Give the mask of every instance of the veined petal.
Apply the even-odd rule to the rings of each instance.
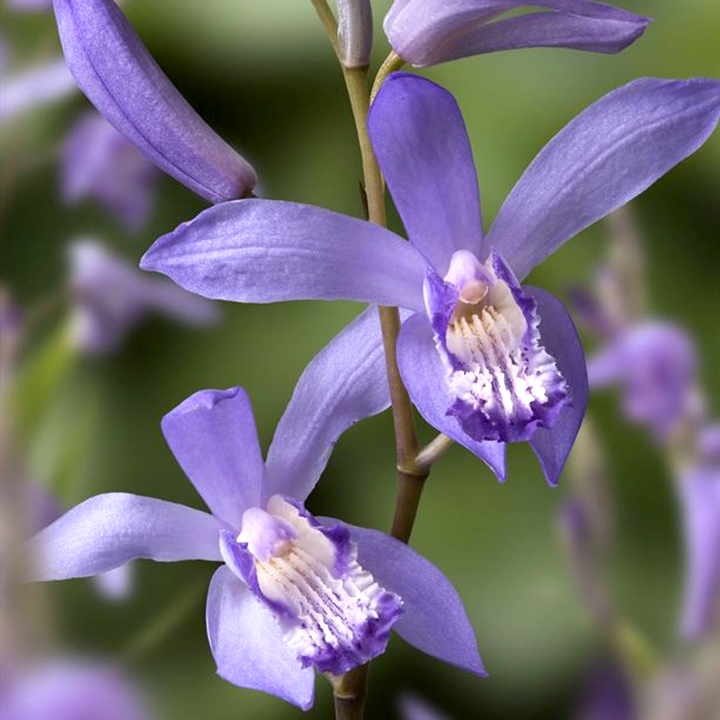
[[[374,150],[410,240],[427,259],[439,275],[445,276],[452,255],[455,251],[465,249],[477,254],[481,246],[483,231],[477,177],[469,139],[460,110],[451,94],[438,85],[424,78],[404,73],[394,73],[385,82],[372,105],[368,118],[368,129]]]
[[[487,244],[498,249],[520,279],[575,234],[633,198],[702,145],[714,129],[720,116],[720,81],[698,78],[684,81],[644,78],[630,83],[606,95],[575,118],[548,143],[527,169],[506,200],[487,236]]]
[[[377,307],[371,306],[335,337],[309,364],[299,379],[290,402],[278,424],[267,455],[268,495],[279,493],[304,501],[314,487],[326,465],[335,443],[343,432],[356,422],[386,409],[390,402],[382,340]]]
[[[440,4],[432,0],[396,0],[385,18],[384,29],[393,48],[402,58],[416,66],[423,67],[473,55],[515,48],[553,46],[607,53],[619,52],[641,35],[649,20],[606,4],[584,0],[457,0]],[[534,13],[492,22],[498,16],[514,8],[546,8],[548,13]]]
[[[73,508],[35,536],[26,547],[32,565],[29,580],[40,581],[59,580],[91,576],[114,569],[137,557],[161,562],[191,560],[220,561],[221,557],[218,545],[220,526],[216,519],[206,513],[167,501],[121,493],[112,493],[93,497]]]
[[[162,421],[162,431],[175,457],[214,515],[236,529],[240,529],[242,516],[246,509],[260,504],[264,478],[264,465],[249,397],[242,388],[232,388],[224,391],[206,390],[195,393],[166,415]]]
[[[54,6],[60,36],[67,63],[78,84],[87,97],[115,128],[162,169],[194,191],[212,202],[220,202],[241,197],[254,187],[257,179],[253,168],[220,138],[196,113],[161,70],[113,0],[54,0]]]
[[[502,482],[505,478],[505,444],[497,442],[480,442],[475,440],[464,431],[455,417],[447,414],[448,409],[453,402],[448,387],[446,379],[447,372],[441,360],[435,345],[432,328],[428,320],[420,314],[416,314],[403,324],[398,340],[398,365],[403,381],[414,404],[425,420],[431,425],[465,447],[486,463]]]
[[[379,531],[347,525],[352,538],[358,543],[358,561],[369,570],[380,584],[397,594],[402,599],[404,613],[394,628],[402,638],[420,650],[439,659],[479,675],[486,675],[478,649],[475,635],[461,600],[451,583],[434,565],[403,543]]]
[[[211,208],[156,241],[141,260],[141,268],[163,273],[185,288],[206,297],[241,302],[263,303],[302,299],[345,299],[422,309],[422,285],[426,264],[417,251],[393,233],[374,224],[312,206],[288,202],[252,199],[225,203]]]
[[[557,419],[550,428],[539,427],[529,441],[539,460],[548,482],[552,486],[556,485],[579,430],[587,407],[588,389],[587,373],[582,345],[573,323],[563,304],[548,292],[531,286],[524,286],[524,291],[536,301],[540,320],[539,331],[542,344],[556,361],[558,369],[568,385],[571,403],[562,408]]]
[[[312,668],[302,668],[294,653],[283,639],[280,627],[272,612],[256,598],[227,567],[221,567],[215,572],[210,585],[207,604],[207,633],[219,675],[233,684],[270,693],[305,710],[312,708],[314,693],[314,674]]]

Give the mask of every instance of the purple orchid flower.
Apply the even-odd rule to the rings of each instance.
[[[450,93],[426,79],[398,72],[387,80],[370,110],[369,129],[375,151],[411,243],[380,227],[312,206],[265,200],[243,200],[211,208],[157,241],[144,256],[140,267],[165,273],[184,288],[208,297],[243,302],[343,298],[404,307],[416,313],[403,324],[398,345],[398,366],[414,404],[429,423],[485,460],[501,478],[504,474],[504,442],[528,440],[539,457],[549,483],[556,484],[586,408],[587,382],[583,352],[574,327],[562,304],[544,290],[521,286],[519,281],[569,238],[636,195],[702,144],[714,128],[720,114],[720,83],[712,80],[669,81],[643,78],[609,94],[579,115],[541,151],[510,194],[486,237],[483,233],[476,174],[468,138],[459,109]]]
[[[127,331],[149,313],[156,312],[194,326],[203,326],[215,323],[218,318],[217,308],[211,303],[184,291],[170,283],[151,281],[133,266],[110,254],[99,242],[85,239],[74,242],[70,248],[71,272],[70,285],[73,298],[72,341],[82,352],[92,355],[106,354],[117,348]]]
[[[47,662],[28,668],[12,668],[8,673],[3,673],[5,682],[0,685],[0,720],[146,720],[150,717],[135,687],[113,667],[85,661],[64,658]]]
[[[242,197],[251,191],[257,180],[253,168],[231,148],[200,118],[158,66],[131,25],[113,0],[54,0],[54,7],[61,41],[67,63],[80,88],[103,116],[130,142],[163,170],[201,196],[214,203]]]
[[[669,438],[683,420],[691,415],[698,402],[696,390],[697,360],[694,344],[683,329],[673,323],[650,321],[632,326],[620,332],[609,341],[607,345],[587,362],[590,385],[594,390],[618,384],[622,389],[624,413],[631,422],[650,427],[659,442]]]
[[[207,626],[210,644],[221,677],[239,686],[263,690],[306,709],[313,704],[314,668],[338,675],[383,653],[392,628],[420,650],[483,676],[484,672],[473,632],[461,602],[450,582],[431,564],[402,543],[378,531],[354,527],[332,519],[315,519],[302,504],[320,477],[339,435],[356,421],[384,410],[390,404],[376,309],[371,307],[335,338],[307,367],[279,424],[264,463],[248,397],[241,388],[196,393],[163,418],[163,433],[177,460],[211,510],[211,514],[156,499],[124,494],[100,495],[85,501],[33,538],[29,550],[35,560],[34,580],[56,580],[94,575],[138,558],[171,561],[198,559],[225,563],[214,575],[208,595]]]
[[[406,61],[417,67],[430,66],[460,58],[505,50],[534,47],[561,47],[603,53],[617,53],[639,38],[651,20],[607,4],[585,0],[455,0],[448,2],[433,0],[395,0],[384,20],[384,30],[395,52]],[[508,12],[531,8],[537,11],[512,17],[502,18]]]
[[[156,167],[101,116],[94,113],[87,113],[82,116],[71,129],[65,141],[62,170],[62,187],[65,200],[74,203],[87,197],[94,197],[131,230],[138,230],[146,223],[154,201],[154,186],[158,175]]]

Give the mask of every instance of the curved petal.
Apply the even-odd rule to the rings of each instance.
[[[489,466],[501,482],[505,479],[505,444],[497,442],[479,442],[473,439],[464,432],[456,418],[446,414],[452,403],[447,387],[445,369],[435,346],[432,329],[429,322],[424,316],[416,314],[403,324],[398,340],[398,364],[401,375],[413,403],[426,421],[438,430],[465,447]]]
[[[446,662],[482,676],[486,675],[478,649],[474,632],[461,600],[451,583],[434,565],[403,543],[379,531],[346,524],[358,546],[358,563],[373,575],[380,585],[399,595],[403,603],[403,615],[394,626],[394,630],[409,643],[423,652]]]
[[[299,379],[291,400],[278,425],[267,456],[268,496],[279,493],[304,501],[314,487],[326,465],[335,443],[343,432],[356,422],[386,409],[390,403],[382,338],[377,307],[371,306],[340,333],[311,361]]]
[[[404,73],[394,73],[385,82],[372,105],[368,117],[368,129],[375,153],[411,242],[421,251],[440,276],[445,276],[452,255],[456,250],[466,249],[477,255],[480,249],[483,232],[477,177],[469,139],[459,107],[451,94],[440,86],[424,78]]]
[[[253,168],[220,138],[197,114],[163,73],[113,0],[54,0],[54,6],[60,37],[68,66],[81,89],[98,110],[117,130],[163,170],[194,191],[212,202],[219,202],[243,196],[255,185],[257,179]]]
[[[233,684],[270,693],[305,710],[312,708],[314,692],[314,674],[312,668],[302,668],[288,644],[283,640],[280,627],[273,615],[231,572],[227,567],[221,567],[214,573],[209,590],[207,605],[207,633],[219,675]]]
[[[487,237],[487,244],[498,249],[520,279],[575,234],[635,197],[700,146],[714,130],[720,115],[720,82],[708,79],[695,79],[684,81],[644,78],[630,83],[606,95],[575,118],[548,143],[527,169],[506,200]]]
[[[195,393],[166,415],[162,421],[162,430],[166,440],[178,462],[214,515],[239,531],[244,510],[260,503],[264,477],[264,465],[249,397],[243,389],[235,387],[224,391],[206,390]]]
[[[189,560],[220,561],[221,557],[218,543],[220,526],[216,519],[204,512],[166,501],[123,493],[97,495],[73,508],[35,536],[26,546],[32,565],[29,579],[36,581],[59,580],[91,576],[114,569],[133,559],[142,558],[163,562]]]
[[[231,202],[210,208],[155,242],[142,258],[141,268],[163,273],[185,288],[206,297],[241,302],[263,303],[301,299],[347,299],[422,309],[422,286],[425,270],[424,260],[410,245],[391,232],[374,224],[311,206],[288,202],[253,199]]]
[[[438,3],[433,0],[396,0],[385,19],[384,28],[394,50],[406,61],[421,67],[479,54],[524,47],[561,47],[605,53],[617,53],[638,39],[650,20],[609,5],[585,0],[457,0],[451,3]],[[546,8],[551,12],[531,13],[492,22],[498,16],[515,8]]]
[[[565,406],[552,428],[538,428],[529,441],[540,462],[548,483],[552,486],[556,486],[578,432],[587,407],[588,381],[583,349],[576,329],[564,305],[546,290],[524,285],[525,292],[536,300],[538,306],[540,341],[550,355],[555,358],[558,369],[567,382],[570,392],[570,405]]]

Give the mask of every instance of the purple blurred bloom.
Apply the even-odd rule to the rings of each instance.
[[[395,52],[406,61],[418,67],[433,65],[464,57],[511,49],[535,47],[561,47],[603,53],[618,53],[641,36],[650,20],[606,4],[584,0],[459,0],[441,2],[434,0],[395,0],[384,21],[384,30]],[[506,18],[500,16],[518,9],[534,9],[539,11]]]
[[[658,322],[645,322],[623,331],[610,340],[607,345],[588,361],[588,374],[591,387],[597,389],[618,384],[622,389],[624,412],[632,423],[650,426],[659,441],[666,440],[678,426],[693,410],[696,403],[695,390],[697,363],[694,344],[683,329],[670,323]]]
[[[80,88],[103,116],[124,136],[160,168],[201,196],[215,203],[241,197],[251,191],[257,179],[253,168],[220,138],[197,114],[163,73],[113,0],[54,0],[55,13],[66,61]]]
[[[8,0],[7,4],[12,10],[19,11],[46,11],[51,9],[53,4],[52,0]]]
[[[91,240],[79,240],[70,246],[71,275],[70,282],[73,301],[72,335],[74,344],[82,351],[94,355],[106,354],[116,349],[127,331],[149,313],[156,312],[193,326],[203,326],[216,322],[218,317],[217,308],[211,303],[182,290],[171,283],[154,281],[141,273],[132,265],[109,253],[101,243]]]
[[[64,659],[38,665],[28,669],[12,669],[8,675],[7,680],[0,691],[0,720],[147,720],[149,715],[136,690],[119,672],[107,666],[88,662]]]
[[[461,114],[450,93],[422,78],[396,72],[384,85],[370,110],[369,129],[374,148],[411,243],[381,227],[310,206],[262,200],[239,201],[212,208],[157,241],[143,257],[141,268],[162,272],[182,286],[207,297],[244,302],[344,298],[405,307],[417,313],[403,324],[398,345],[399,368],[413,401],[428,422],[484,459],[500,477],[504,475],[504,441],[530,440],[550,483],[556,484],[586,408],[587,382],[583,353],[575,328],[561,303],[544,290],[520,285],[520,280],[572,236],[635,196],[696,148],[711,134],[720,113],[720,83],[712,80],[668,81],[644,78],[612,92],[580,114],[541,151],[510,194],[486,237],[483,233],[475,167]]]
[[[698,441],[698,450],[701,462],[720,465],[720,424],[708,424],[700,431]]]
[[[631,686],[618,668],[611,666],[607,666],[593,672],[583,687],[576,711],[573,715],[573,720],[635,720],[639,717],[636,711]]]
[[[26,112],[36,108],[65,98],[75,92],[76,85],[63,60],[57,59],[21,71],[9,76],[4,75],[0,80],[3,88],[0,94],[0,124],[9,122]]]
[[[199,559],[225,563],[213,576],[208,596],[207,626],[210,645],[221,676],[234,684],[271,693],[307,710],[313,703],[314,668],[334,673],[344,672],[383,652],[392,627],[410,643],[437,658],[484,675],[473,632],[461,602],[449,581],[431,564],[402,543],[379,532],[350,526],[333,519],[315,519],[303,505],[319,478],[341,433],[356,421],[384,410],[390,404],[376,308],[370,308],[334,339],[307,367],[279,424],[264,463],[249,400],[243,389],[198,391],[163,418],[162,429],[169,446],[213,514],[155,499],[125,494],[99,495],[82,503],[35,537],[29,549],[36,561],[32,576],[37,580],[55,580],[93,575],[119,566],[134,558],[173,561]]]
[[[131,230],[139,230],[146,222],[154,202],[154,186],[158,175],[156,167],[101,116],[94,113],[87,113],[81,117],[69,132],[64,147],[62,173],[62,190],[67,201],[76,202],[87,197],[93,197],[115,215]]]
[[[400,698],[399,705],[400,715],[403,720],[450,720],[449,716],[439,711],[424,700],[413,694],[406,693]]]
[[[720,465],[699,465],[685,471],[680,477],[678,485],[683,515],[686,561],[686,575],[684,605],[682,616],[682,633],[690,640],[701,640],[709,634],[718,618],[720,607]]]

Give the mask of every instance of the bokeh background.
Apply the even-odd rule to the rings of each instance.
[[[455,447],[432,470],[413,538],[413,546],[439,566],[458,587],[475,627],[490,678],[480,680],[424,656],[396,638],[372,669],[368,718],[393,718],[395,697],[412,688],[456,718],[570,718],[581,682],[608,650],[579,602],[558,535],[557,514],[564,489],[549,490],[529,448],[514,446],[509,450],[509,480],[502,486],[471,454]],[[79,362],[62,383],[29,446],[33,473],[59,493],[67,506],[98,492],[126,490],[199,506],[200,501],[165,445],[158,426],[162,415],[195,390],[243,385],[253,398],[260,435],[266,447],[304,364],[360,309],[355,304],[309,302],[266,306],[223,305],[223,322],[214,329],[197,331],[155,321],[144,323],[112,357]],[[358,188],[360,163],[341,76],[310,3],[299,0],[129,0],[124,8],[158,62],[202,116],[259,168],[262,196],[312,203],[357,216],[362,212]],[[588,104],[615,87],[638,77],[720,76],[720,5],[714,0],[622,0],[624,8],[656,18],[643,39],[617,57],[560,50],[526,50],[459,61],[423,73],[453,91],[465,115],[477,163],[486,225],[529,161],[552,135]],[[204,630],[204,588],[213,570],[208,564],[136,564],[135,592],[122,604],[104,602],[86,580],[47,586],[57,637],[77,652],[121,661],[138,680],[159,720],[293,718],[302,713],[274,698],[230,686],[215,676]],[[147,228],[132,235],[91,201],[68,210],[59,195],[58,168],[51,152],[87,102],[81,95],[38,111],[2,132],[3,167],[26,150],[40,159],[5,190],[0,253],[0,279],[26,307],[55,295],[67,280],[66,244],[81,235],[101,238],[126,257],[136,261],[154,239],[204,208],[202,201],[168,177],[161,178],[157,207]],[[647,247],[649,284],[655,313],[685,325],[699,346],[709,407],[720,412],[720,166],[720,132],[633,204]],[[620,416],[617,397],[610,393],[591,398],[590,411],[608,456],[617,513],[617,534],[610,564],[611,586],[621,607],[661,650],[674,647],[683,575],[677,511],[666,466],[644,431],[630,427]],[[341,439],[309,507],[315,512],[378,528],[388,528],[395,499],[391,418],[386,414],[358,425]],[[530,282],[565,297],[569,287],[588,281],[605,251],[608,230],[600,223],[581,234],[531,275]],[[2,34],[23,60],[52,55],[60,49],[52,14],[14,14],[2,8]],[[376,63],[388,52],[380,21],[390,2],[375,1]],[[319,678],[313,718],[331,718],[329,686]],[[37,347],[51,340],[51,322]]]

